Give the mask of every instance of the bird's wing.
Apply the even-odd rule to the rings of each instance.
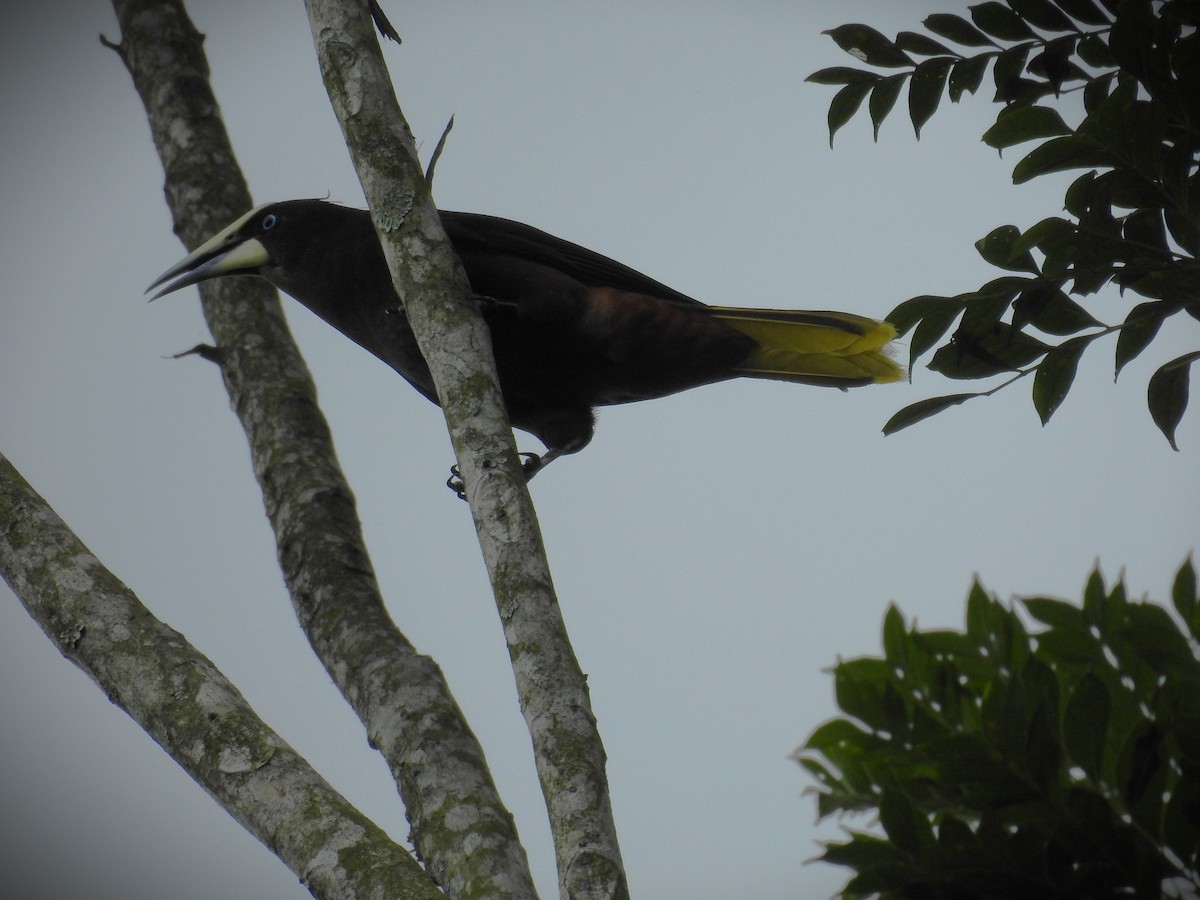
[[[555,269],[588,287],[605,287],[645,294],[668,301],[694,307],[703,304],[610,258],[522,223],[496,217],[469,213],[441,211],[442,222],[451,240],[460,253],[473,250],[513,256]]]

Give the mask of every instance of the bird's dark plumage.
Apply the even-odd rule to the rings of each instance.
[[[898,380],[903,372],[885,352],[894,331],[889,324],[845,313],[709,307],[610,259],[518,222],[481,215],[442,211],[442,223],[460,259],[490,330],[501,385],[513,425],[537,436],[549,449],[542,461],[582,449],[592,439],[594,407],[657,397],[741,375],[841,387]],[[396,294],[368,212],[312,199],[269,204],[252,210],[166,272],[152,287],[169,282],[155,297],[210,277],[258,273],[396,370],[429,399],[435,399],[432,381]]]

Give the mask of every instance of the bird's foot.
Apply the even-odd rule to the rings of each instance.
[[[522,469],[527,482],[548,462],[547,458],[531,452],[521,452],[519,455],[524,458]]]
[[[520,452],[519,456],[523,458],[522,470],[527,481],[546,464],[544,458],[536,453],[528,452]],[[466,500],[465,486],[459,466],[455,463],[450,470],[451,474],[446,482],[446,486],[453,491],[460,500]]]
[[[454,463],[450,470],[451,474],[446,482],[446,486],[454,492],[458,499],[466,501],[465,484],[461,476],[461,471],[458,465]]]

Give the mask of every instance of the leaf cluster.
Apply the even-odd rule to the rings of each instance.
[[[895,606],[886,613],[883,629],[884,657],[843,661],[833,670],[839,707],[847,715],[819,726],[796,756],[817,781],[819,816],[876,809],[885,836],[853,829],[845,842],[827,844],[821,859],[856,870],[842,896],[958,898],[1159,896],[1167,884],[1200,888],[1200,613],[1194,567],[1189,560],[1177,573],[1172,593],[1178,621],[1161,605],[1128,600],[1122,583],[1107,589],[1098,571],[1088,581],[1081,606],[1050,598],[1025,598],[1019,603],[1040,629],[1031,633],[1016,609],[1003,605],[976,583],[968,596],[965,632],[909,629]]]
[[[828,32],[841,48],[873,68],[833,67],[812,74],[809,81],[841,86],[829,109],[830,139],[865,103],[876,134],[907,84],[908,114],[918,137],[945,94],[954,102],[979,90],[990,68],[995,101],[1004,105],[982,140],[997,150],[1037,142],[1013,167],[1017,184],[1051,173],[1080,171],[1064,197],[1064,215],[1048,217],[1023,231],[1012,224],[997,228],[975,245],[984,260],[1007,273],[974,291],[952,296],[917,296],[899,305],[888,317],[902,335],[911,331],[910,365],[931,351],[930,368],[951,379],[1005,378],[997,388],[928,399],[900,410],[884,427],[888,434],[973,397],[986,395],[1033,373],[1033,403],[1045,424],[1070,391],[1081,355],[1096,339],[1117,333],[1114,375],[1150,345],[1167,319],[1183,311],[1200,320],[1200,36],[1200,6],[1193,0],[994,0],[970,7],[970,20],[949,13],[929,16],[923,23],[929,34],[902,32],[892,39],[865,25],[845,25]],[[1190,366],[1200,355],[1197,351],[1163,364],[1148,381],[1148,404],[1152,417],[1172,445],[1187,404]],[[1143,297],[1120,321],[1109,324],[1076,302],[1110,284]],[[1071,111],[1079,121],[1069,125],[1060,109]]]

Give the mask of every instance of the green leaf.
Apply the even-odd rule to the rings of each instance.
[[[1038,267],[1029,253],[1014,248],[1021,235],[1020,229],[1012,225],[1004,225],[995,229],[975,244],[977,250],[987,263],[1006,270],[1039,273]]]
[[[1049,346],[1024,332],[1018,331],[1003,323],[997,323],[989,333],[965,333],[961,325],[951,344],[938,350],[929,365],[930,369],[953,379],[977,379],[1004,373],[1014,372],[1031,363],[1049,350]]]
[[[942,658],[952,667],[968,667],[977,660],[977,648],[965,635],[957,631],[943,630],[931,630],[916,633],[915,637],[921,641],[926,651],[936,657]],[[956,672],[952,678],[956,681],[958,676]]]
[[[1103,217],[1106,233],[1111,229],[1112,234],[1116,234],[1116,220],[1114,216],[1116,208],[1129,209],[1161,205],[1162,195],[1154,184],[1148,182],[1136,173],[1126,168],[1120,168],[1097,175],[1095,184],[1096,190],[1093,198],[1092,217]]]
[[[1107,884],[1100,894],[1112,897],[1121,896],[1122,888],[1112,882],[1112,875],[1100,874],[1112,870],[1113,865],[1132,867],[1132,843],[1125,823],[1118,818],[1119,814],[1110,800],[1111,789],[1105,786],[1104,793],[1081,785],[1074,785],[1066,791],[1066,815],[1070,821],[1079,824],[1085,842],[1097,848],[1097,855],[1093,855],[1086,868],[1097,870],[1098,880],[1093,880],[1093,885]],[[1078,846],[1076,838],[1066,838],[1069,845]],[[1159,886],[1155,884],[1155,890],[1149,893],[1156,893]],[[1064,859],[1063,863],[1070,864],[1070,859]]]
[[[1097,566],[1090,575],[1086,584],[1083,597],[1083,607],[1085,615],[1092,624],[1098,627],[1103,626],[1105,619],[1105,609],[1107,602],[1107,593],[1102,574]]]
[[[847,24],[824,32],[832,37],[835,42],[845,51],[856,58],[873,66],[886,67],[903,67],[915,65],[913,60],[880,32],[869,26],[861,24]]]
[[[796,762],[810,774],[818,783],[821,789],[832,790],[838,786],[838,780],[832,772],[818,761],[807,757],[802,757],[798,755],[801,751],[797,751],[793,756]]]
[[[1003,80],[998,79],[999,85],[993,98],[994,102],[1009,105],[1029,105],[1052,95],[1058,96],[1054,86],[1048,82],[1041,80],[1017,76]],[[994,73],[1000,70],[996,69]]]
[[[1036,620],[1054,628],[1066,629],[1076,631],[1086,631],[1088,626],[1083,618],[1081,608],[1071,603],[1053,598],[1035,597],[1021,598],[1022,603]]]
[[[1123,270],[1114,276],[1114,281],[1124,289],[1129,289],[1145,297],[1164,300],[1196,317],[1200,317],[1200,304],[1197,300],[1196,284],[1197,280],[1196,272],[1191,266],[1172,263],[1159,264],[1153,261],[1133,259]]]
[[[1104,667],[1108,665],[1102,649],[1088,632],[1069,631],[1064,629],[1057,629],[1037,634],[1037,650],[1044,659],[1054,660],[1057,665],[1076,664],[1087,667]]]
[[[907,52],[923,56],[931,56],[942,55],[957,56],[954,52],[939,42],[919,33],[908,31],[903,31],[898,34],[895,42],[897,47]]]
[[[865,692],[888,724],[886,736],[867,734],[850,722],[827,723],[815,732],[834,754],[828,769],[812,758],[800,760],[819,782],[818,813],[876,810],[887,839],[850,831],[850,843],[831,847],[824,859],[850,866],[858,872],[841,896],[862,900],[871,895],[903,897],[1157,896],[1175,872],[1190,877],[1200,859],[1200,665],[1190,643],[1165,607],[1148,602],[1128,602],[1121,581],[1108,590],[1097,568],[1088,579],[1082,610],[1061,601],[1034,597],[1022,601],[1033,618],[1050,627],[1031,639],[1016,611],[997,601],[976,580],[967,599],[966,633],[906,630],[900,611],[890,608],[883,623],[886,659],[854,660],[843,674]],[[1188,562],[1178,573],[1172,595],[1181,616],[1194,618],[1199,604],[1194,567]]]
[[[1163,33],[1160,13],[1149,0],[1122,3],[1109,34],[1109,45],[1121,68],[1132,75],[1153,96],[1169,96],[1172,92],[1172,80],[1168,55],[1174,40]]]
[[[1127,607],[1127,623],[1120,637],[1154,672],[1178,685],[1187,676],[1196,674],[1196,661],[1186,640],[1165,607],[1150,603],[1133,603]]]
[[[1026,68],[1030,74],[1044,78],[1057,96],[1066,81],[1088,81],[1090,76],[1074,62],[1076,38],[1058,38],[1048,43],[1043,51],[1031,58]]]
[[[1008,107],[1000,113],[995,124],[984,133],[982,140],[992,148],[1001,149],[1031,140],[1072,133],[1057,111],[1047,107],[1034,105]]]
[[[1197,827],[1197,811],[1200,807],[1200,783],[1193,779],[1181,778],[1176,784],[1164,811],[1162,832],[1165,844],[1181,859],[1186,867],[1195,870],[1200,852],[1200,831]]]
[[[1135,209],[1123,221],[1122,232],[1126,241],[1138,245],[1133,251],[1166,262],[1170,257],[1162,209],[1157,207]]]
[[[806,78],[805,82],[827,85],[843,85],[867,81],[871,82],[879,80],[880,76],[872,72],[846,67],[829,67],[813,73]]]
[[[855,744],[832,745],[822,752],[831,764],[827,774],[835,777],[821,780],[830,787],[830,794],[819,798],[819,813],[823,817],[839,810],[866,808],[875,804],[872,796],[872,776],[864,765],[865,754]],[[805,764],[806,769],[813,770]]]
[[[1092,340],[1092,336],[1084,336],[1067,341],[1049,351],[1039,365],[1035,374],[1033,388],[1033,402],[1043,425],[1047,423],[1064,400],[1074,380],[1079,360],[1088,343]]]
[[[1139,805],[1151,783],[1165,762],[1161,748],[1163,737],[1160,727],[1152,722],[1142,721],[1129,734],[1122,748],[1118,762],[1118,775],[1119,787],[1126,806],[1135,807]]]
[[[963,303],[956,306],[948,305],[943,309],[931,313],[924,318],[916,328],[910,341],[910,356],[909,363],[910,371],[916,364],[917,360],[940,340],[954,323],[963,309]]]
[[[1186,216],[1176,209],[1170,208],[1164,211],[1164,219],[1173,239],[1189,253],[1195,256],[1200,256],[1200,228]]]
[[[966,622],[968,636],[979,646],[986,645],[992,636],[993,610],[997,602],[990,596],[976,577],[968,594]]]
[[[898,75],[882,79],[877,82],[871,92],[868,109],[873,126],[874,140],[878,141],[880,127],[883,121],[893,108],[901,90],[906,76]]]
[[[987,54],[961,60],[953,65],[949,79],[948,95],[953,102],[958,102],[964,93],[974,94],[982,82],[989,60]]]
[[[839,708],[848,715],[852,716],[874,730],[883,730],[887,728],[886,716],[883,705],[883,693],[890,676],[890,669],[880,660],[863,658],[842,662],[834,669],[835,694]]]
[[[904,793],[898,790],[885,790],[882,795],[879,808],[880,822],[892,843],[898,848],[914,857],[920,857],[926,849],[933,844],[932,828],[926,816],[918,810]]]
[[[1087,328],[1104,326],[1094,318],[1059,287],[1057,283],[1036,280],[1013,302],[1013,326],[1017,327],[1027,322],[1045,333],[1064,336],[1074,334]]]
[[[898,666],[903,666],[907,658],[908,636],[903,616],[894,604],[890,604],[884,618],[883,629],[883,644],[885,656],[890,662]]]
[[[898,852],[891,842],[877,836],[859,832],[851,832],[851,841],[844,843],[830,843],[825,846],[825,851],[820,858],[823,862],[849,867],[859,871],[868,871],[897,861]],[[843,889],[843,896],[849,896],[850,884]]]
[[[1041,29],[1054,32],[1069,32],[1077,30],[1074,24],[1049,0],[1009,0],[1012,9],[1023,19]]]
[[[1079,133],[1087,135],[1097,146],[1101,146],[1118,165],[1131,170],[1148,179],[1158,178],[1163,170],[1163,149],[1168,137],[1167,111],[1164,104],[1154,104],[1138,99],[1138,84],[1132,79],[1124,76],[1109,96],[1079,127]]]
[[[927,17],[922,24],[931,32],[961,45],[970,47],[997,46],[994,42],[968,22],[957,15],[947,14],[934,14]]]
[[[1148,404],[1153,420],[1167,438],[1172,448],[1179,451],[1175,439],[1175,431],[1187,407],[1189,390],[1190,364],[1200,357],[1200,350],[1181,356],[1159,368],[1151,378],[1148,387]]]
[[[1014,245],[1014,252],[1035,247],[1045,255],[1041,273],[1048,279],[1063,279],[1078,261],[1082,247],[1090,245],[1089,239],[1080,237],[1076,223],[1059,217],[1048,217],[1031,226]]]
[[[1045,795],[1058,780],[1063,753],[1059,738],[1059,716],[1057,682],[1053,673],[1047,665],[1031,655],[1022,670],[1022,677],[1028,697],[1028,714],[1022,729],[1025,736],[1023,759],[1025,769],[1033,779],[1041,795]]]
[[[1106,684],[1093,673],[1087,672],[1075,686],[1064,710],[1063,731],[1065,746],[1069,758],[1094,780],[1101,781],[1103,770],[1103,760],[1108,738],[1108,732],[1112,701]]]
[[[976,846],[975,833],[966,822],[949,813],[943,813],[938,826],[938,843],[943,852],[943,856],[957,856],[968,858],[976,852]]]
[[[1115,73],[1109,73],[1095,77],[1087,83],[1083,91],[1084,109],[1090,115],[1100,108],[1110,95]]]
[[[1200,697],[1197,693],[1198,679],[1198,663],[1190,651],[1174,674],[1167,676],[1168,682],[1163,684],[1154,698],[1154,714],[1169,724],[1176,742],[1183,770],[1195,781],[1194,775],[1200,762]],[[1187,632],[1180,629],[1179,636],[1191,651]],[[1196,833],[1197,849],[1200,850],[1200,827]]]
[[[885,316],[885,320],[896,328],[898,335],[902,336],[925,317],[951,307],[960,311],[965,304],[954,298],[932,295],[922,295],[905,300]]]
[[[1128,605],[1123,582],[1119,580],[1115,583],[1110,592],[1106,590],[1102,575],[1097,567],[1090,576],[1085,588],[1083,605],[1085,616],[1097,630],[1099,638],[1110,645],[1126,623],[1126,610]]]
[[[993,80],[997,90],[994,100],[998,102],[1009,102],[1024,98],[1031,88],[1038,86],[1033,82],[1022,78],[1028,55],[1032,47],[1028,42],[1008,48],[998,55],[993,67]]]
[[[938,783],[946,785],[941,796],[955,807],[983,810],[985,817],[991,807],[1008,805],[1031,799],[1031,789],[1017,776],[1010,759],[999,757],[977,726],[971,734],[956,734],[940,739],[922,748],[937,765]]]
[[[1197,578],[1195,569],[1189,557],[1176,575],[1172,588],[1172,599],[1174,607],[1188,625],[1193,637],[1200,637],[1200,619],[1197,614],[1200,610],[1200,597],[1197,592]]]
[[[1094,264],[1089,261],[1082,261],[1074,272],[1075,277],[1071,287],[1071,292],[1080,295],[1087,295],[1096,293],[1113,279],[1113,274],[1101,263]]]
[[[966,296],[969,300],[955,337],[979,338],[999,334],[1000,320],[1019,291],[1022,282],[1028,280],[1007,276],[995,280],[980,290]],[[1018,286],[1014,289],[999,286],[993,289],[992,285],[1004,285],[1016,282]]]
[[[1177,310],[1177,306],[1161,301],[1150,301],[1136,305],[1127,316],[1119,333],[1116,348],[1114,382],[1126,364],[1134,359],[1153,341],[1166,317]]]
[[[831,102],[827,117],[830,136],[830,145],[832,149],[835,134],[851,118],[861,105],[863,100],[871,90],[874,82],[868,81],[861,81],[848,84],[838,91]]]
[[[1092,0],[1055,0],[1058,6],[1074,19],[1089,25],[1108,25],[1110,21]]]
[[[1010,303],[1031,280],[1006,275],[989,282],[976,291],[951,297],[925,296],[906,301],[890,314],[887,320],[894,322],[892,316],[906,324],[899,329],[902,335],[913,321],[920,321],[910,340],[910,366],[915,366],[917,360],[941,338],[965,309],[968,313],[963,319],[963,324],[969,332],[989,327],[1001,317]]]
[[[916,136],[919,140],[921,129],[938,107],[952,63],[945,58],[927,60],[918,65],[911,79],[908,98],[909,112]]]
[[[1070,169],[1112,167],[1116,162],[1109,152],[1089,139],[1075,134],[1052,139],[1034,149],[1014,167],[1013,183],[1021,184],[1041,175]]]
[[[893,415],[883,427],[883,434],[889,435],[897,432],[924,419],[934,415],[952,406],[958,405],[971,398],[982,395],[978,393],[962,393],[951,395],[925,399],[905,407]]]
[[[1093,171],[1088,171],[1079,176],[1071,185],[1066,192],[1064,204],[1067,211],[1072,215],[1080,218],[1087,214],[1097,203],[1102,202],[1097,187],[1097,173]]]
[[[901,693],[891,681],[884,685],[882,700],[885,728],[892,741],[900,741],[909,739],[910,725],[910,719],[905,701]]]
[[[992,37],[1009,41],[1018,41],[1038,37],[1014,11],[1001,2],[990,1],[970,7],[972,21],[982,30]]]
[[[1080,58],[1088,65],[1094,68],[1101,69],[1116,67],[1116,61],[1107,43],[1100,35],[1092,34],[1083,38],[1077,45],[1077,52]]]
[[[823,752],[831,748],[857,745],[865,738],[871,737],[854,723],[844,718],[835,718],[820,725],[810,736],[802,749]]]

